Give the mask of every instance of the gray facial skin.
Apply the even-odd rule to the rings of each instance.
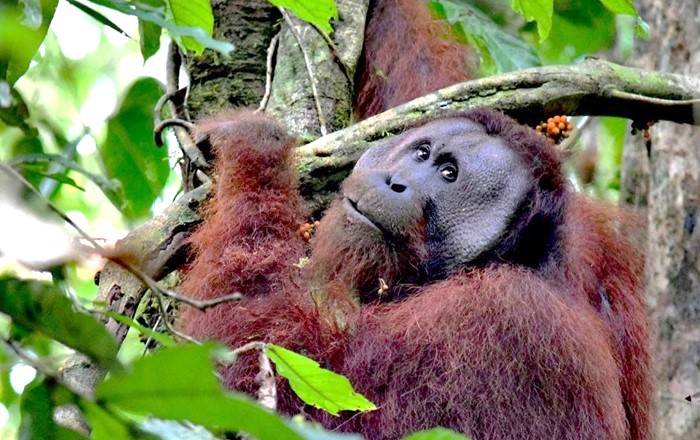
[[[495,245],[505,232],[532,185],[532,176],[524,161],[499,138],[487,135],[479,124],[462,118],[449,118],[436,121],[408,131],[369,150],[361,157],[343,188],[344,202],[349,221],[362,223],[370,230],[399,239],[417,221],[425,221],[428,260],[445,271],[464,266]]]

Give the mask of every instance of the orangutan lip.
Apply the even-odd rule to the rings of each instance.
[[[356,202],[344,196],[343,201],[343,205],[345,209],[348,216],[365,224],[369,226],[375,230],[383,234],[384,233],[380,227],[373,222],[358,210]]]

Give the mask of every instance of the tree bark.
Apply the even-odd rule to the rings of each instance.
[[[650,310],[657,327],[657,366],[659,395],[656,422],[658,439],[700,438],[700,395],[688,402],[685,397],[700,392],[700,228],[697,224],[700,208],[700,128],[661,121],[652,128],[652,142],[651,153],[647,161],[647,151],[637,140],[625,154],[626,164],[623,179],[625,200],[648,206],[648,244],[647,275]],[[640,14],[651,26],[650,40],[640,42],[637,48],[636,67],[696,76],[700,70],[700,0],[641,0],[636,3]]]

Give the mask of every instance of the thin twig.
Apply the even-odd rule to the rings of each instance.
[[[195,344],[200,345],[201,343],[188,335],[182,333],[175,329],[169,321],[168,318],[167,308],[166,307],[163,300],[163,296],[159,291],[153,290],[159,307],[160,313],[163,319],[163,323],[168,331],[177,337],[184,340]]]
[[[125,269],[133,275],[140,281],[157,294],[168,297],[176,301],[192,306],[201,310],[205,310],[209,308],[228,301],[240,301],[244,296],[238,292],[207,300],[196,300],[179,294],[174,291],[165,288],[161,286],[151,277],[138,268],[134,267],[119,257],[108,253],[101,255]]]
[[[172,327],[167,319],[166,311],[162,302],[162,297],[165,296],[177,301],[190,305],[199,309],[204,310],[208,308],[227,301],[236,301],[242,299],[243,295],[237,292],[217,298],[202,301],[189,298],[182,296],[171,290],[162,287],[152,278],[139,269],[131,265],[108,251],[82,229],[15,170],[11,167],[5,164],[0,162],[0,167],[10,174],[44,201],[50,208],[54,212],[77,231],[81,237],[89,242],[93,247],[85,247],[88,251],[97,253],[122,267],[133,275],[140,281],[153,291],[157,298],[162,312],[167,329],[175,335],[183,339],[194,342],[193,339],[179,332]]]
[[[227,301],[237,301],[242,299],[243,295],[239,292],[208,300],[197,300],[183,296],[171,290],[161,287],[156,281],[141,270],[131,265],[103,247],[93,238],[83,230],[64,213],[42,194],[29,182],[24,177],[11,167],[4,163],[0,162],[0,168],[6,171],[37,195],[55,213],[78,232],[81,237],[90,243],[93,247],[85,247],[91,252],[95,252],[124,268],[152,290],[176,301],[184,303],[202,310],[206,309]]]
[[[89,398],[85,394],[67,382],[63,380],[60,373],[42,363],[40,359],[36,359],[26,353],[12,341],[3,337],[2,340],[5,345],[25,364],[33,368],[43,375],[52,379],[76,395],[86,399]]]
[[[265,343],[261,341],[252,341],[242,346],[235,349],[231,350],[231,354],[232,354],[236,357],[241,354],[249,351],[256,350],[265,350]]]
[[[259,107],[255,112],[264,112],[271,96],[273,76],[274,72],[274,56],[277,50],[281,32],[280,30],[272,39],[268,48],[267,54],[266,71],[266,76],[265,91]]]
[[[297,41],[300,49],[302,53],[309,78],[310,83],[319,121],[321,135],[324,136],[327,134],[326,121],[321,107],[320,98],[316,85],[311,61],[305,48],[300,35],[298,32],[292,19],[285,9],[279,8],[292,33]]]
[[[259,354],[259,361],[260,369],[255,379],[259,387],[257,395],[258,403],[264,407],[268,408],[272,411],[276,411],[277,407],[277,390],[274,372],[270,361],[263,346]]]
[[[24,185],[28,189],[40,198],[56,214],[79,233],[81,237],[88,241],[93,246],[101,252],[106,252],[106,250],[94,239],[84,231],[71,219],[57,207],[43,194],[38,190],[18,172],[7,164],[0,162],[0,167]]]

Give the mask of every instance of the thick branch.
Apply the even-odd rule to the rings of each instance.
[[[460,111],[482,106],[500,109],[524,123],[531,125],[557,114],[575,115],[618,116],[640,121],[665,120],[681,123],[700,124],[700,79],[630,68],[599,60],[588,60],[581,64],[573,66],[552,66],[525,70],[457,84],[425,96],[302,146],[297,151],[302,191],[307,196],[323,191],[333,191],[363,152],[378,140],[401,130],[405,125],[434,118],[449,112]]]

